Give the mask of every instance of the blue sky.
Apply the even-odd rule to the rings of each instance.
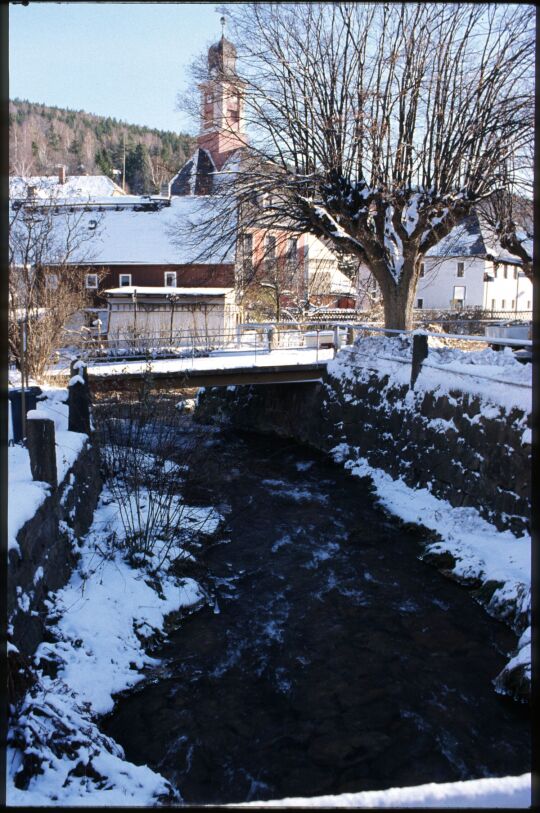
[[[185,91],[190,83],[188,68],[192,61],[222,34],[217,3],[31,3],[27,6],[10,5],[10,97],[111,116],[133,123],[170,130],[196,132],[197,124],[175,109],[177,93]]]

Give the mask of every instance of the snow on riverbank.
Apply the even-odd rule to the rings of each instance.
[[[341,443],[332,450],[335,461],[340,462],[355,476],[371,478],[380,502],[391,512],[405,521],[422,525],[436,533],[441,538],[427,546],[425,556],[434,560],[446,555],[445,571],[464,584],[482,583],[479,599],[491,614],[505,621],[520,635],[517,652],[495,682],[497,691],[525,695],[531,679],[530,619],[531,593],[531,540],[529,535],[518,537],[508,530],[501,532],[482,518],[477,510],[471,507],[453,507],[446,500],[437,498],[426,488],[411,489],[401,478],[394,479],[383,470],[370,465],[357,448]],[[411,389],[399,408],[413,408],[416,390],[431,391],[436,397],[458,391],[479,396],[481,414],[491,418],[494,409],[499,416],[501,408],[508,412],[515,408],[522,410],[523,443],[530,443],[530,431],[525,424],[531,408],[531,365],[517,362],[509,349],[498,353],[489,349],[469,353],[453,349],[432,347],[415,385],[415,392]],[[344,348],[327,367],[331,376],[344,382],[365,381],[374,374],[381,378],[389,376],[388,386],[409,384],[410,377],[410,354],[410,338],[375,338],[359,339],[353,347]]]
[[[519,363],[509,347],[499,352],[488,348],[475,353],[447,347],[440,347],[440,340],[430,336],[428,357],[423,364],[415,385],[415,391],[430,391],[437,397],[448,394],[454,390],[479,396],[486,407],[496,405],[508,411],[515,407],[530,413],[532,405],[532,365]],[[374,373],[380,378],[389,375],[389,385],[410,384],[412,341],[409,336],[393,338],[377,336],[358,339],[352,346],[344,347],[327,366],[328,373],[335,379],[366,381]]]
[[[8,446],[8,465],[9,477],[8,500],[8,549],[20,550],[16,538],[19,531],[36,513],[51,491],[50,486],[43,482],[33,481],[28,450],[22,446]],[[68,417],[67,394],[66,389],[41,386],[46,399],[38,402],[37,409],[46,417],[54,420],[55,426],[57,475],[58,486],[62,484],[69,470],[74,464],[82,450],[87,439],[85,434],[68,431]]]
[[[314,807],[337,808],[526,808],[531,806],[531,773],[516,777],[493,778],[441,784],[432,783],[414,787],[396,788],[385,790],[301,798],[286,798],[281,800],[249,802],[236,806],[243,807],[253,806],[262,807]]]
[[[125,761],[122,748],[99,731],[98,717],[114,708],[114,694],[133,686],[144,677],[143,670],[157,666],[158,662],[146,653],[144,642],[161,631],[169,613],[195,604],[205,597],[195,580],[168,575],[166,567],[157,583],[146,568],[134,568],[128,565],[118,548],[117,541],[122,532],[117,505],[105,490],[95,513],[92,528],[82,544],[78,566],[69,583],[50,598],[49,605],[54,643],[44,642],[38,648],[33,661],[40,670],[38,683],[27,695],[10,732],[8,755],[8,803],[13,806],[34,805],[153,805],[157,797],[172,794],[168,781],[145,766],[135,766]],[[193,510],[199,524],[206,512],[212,530],[217,526],[215,509],[199,507]],[[168,558],[171,562],[183,552],[170,549]]]

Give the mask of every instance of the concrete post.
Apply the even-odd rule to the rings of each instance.
[[[416,381],[421,369],[423,361],[428,357],[428,336],[423,332],[415,332],[413,335],[412,360],[410,388],[413,389]]]
[[[57,484],[56,454],[55,445],[55,429],[54,422],[38,410],[32,410],[27,413],[27,446],[30,458],[30,465],[33,480],[45,482],[56,488]]]
[[[68,404],[69,410],[68,427],[69,431],[81,432],[89,435],[91,430],[90,411],[90,397],[88,385],[80,375],[75,375],[70,381],[68,387]]]

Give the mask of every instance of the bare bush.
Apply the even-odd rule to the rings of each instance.
[[[101,450],[103,473],[106,485],[119,508],[123,537],[116,542],[126,553],[129,560],[135,564],[146,564],[153,571],[158,572],[164,564],[190,558],[189,546],[200,534],[209,533],[215,528],[218,516],[212,509],[187,506],[182,497],[182,489],[189,471],[189,462],[196,450],[193,438],[180,446],[180,438],[184,435],[182,411],[172,399],[152,389],[152,375],[148,372],[145,376],[139,392],[123,397],[119,404],[107,404],[96,407],[97,434]]]

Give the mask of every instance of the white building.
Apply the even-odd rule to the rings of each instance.
[[[421,309],[441,309],[474,307],[494,311],[504,311],[518,313],[532,310],[532,281],[521,272],[521,260],[503,249],[493,233],[479,218],[476,213],[472,213],[450,232],[448,236],[427,252],[423,262],[415,299],[415,307]]]
[[[192,338],[198,339],[205,347],[231,340],[236,324],[235,288],[222,288],[140,287],[126,286],[105,291],[109,307],[108,338],[115,340],[131,340],[138,336],[151,337],[165,341],[169,340],[181,346],[183,338],[186,346],[191,346]]]

